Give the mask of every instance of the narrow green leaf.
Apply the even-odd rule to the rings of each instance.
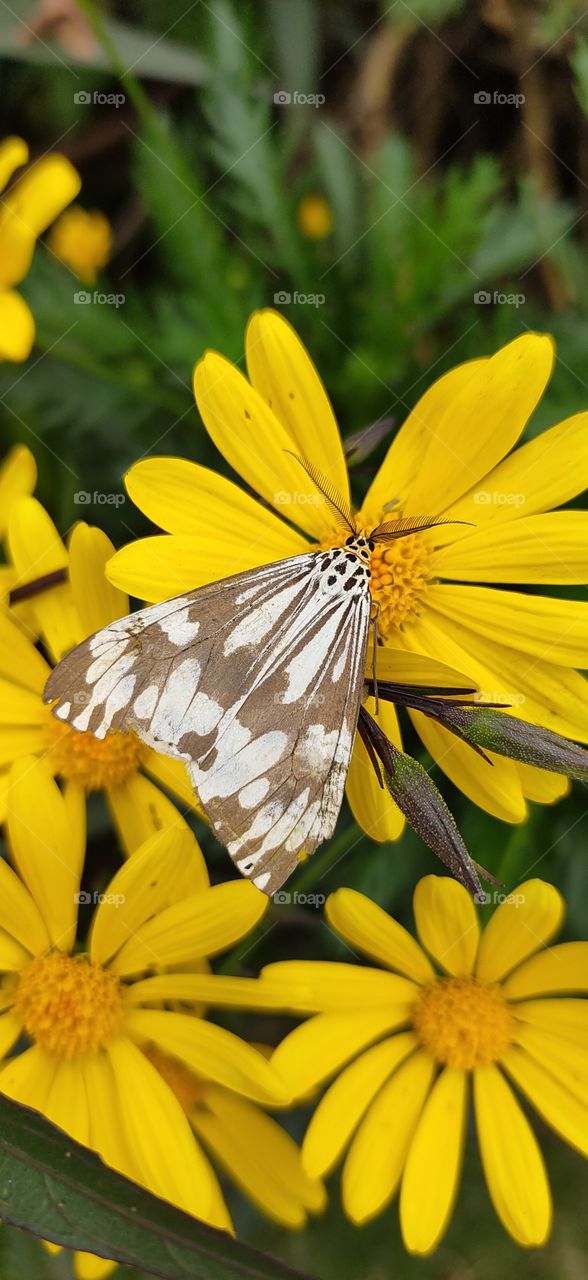
[[[16,1226],[59,1245],[98,1254],[135,1267],[166,1280],[310,1280],[276,1260],[195,1219],[149,1193],[104,1165],[95,1154],[75,1142],[37,1113],[0,1095],[0,1218],[9,1225]]]

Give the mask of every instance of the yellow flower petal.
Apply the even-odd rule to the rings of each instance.
[[[77,914],[76,896],[79,888],[82,867],[79,848],[70,821],[65,800],[43,762],[28,757],[15,763],[11,772],[10,806],[8,817],[8,832],[13,859],[43,918],[53,944],[61,950],[69,950],[74,944]]]
[[[12,762],[25,756],[44,753],[47,744],[45,728],[40,726],[16,726],[4,727],[0,726],[0,767],[3,768],[12,764]]]
[[[170,885],[185,859],[191,855],[193,837],[190,829],[185,826],[156,832],[142,844],[112,878],[94,915],[89,942],[89,950],[92,961],[100,965],[106,965],[125,942],[138,931],[145,922],[153,918],[169,904]]]
[[[259,503],[236,484],[211,469],[181,458],[147,458],[135,464],[124,477],[127,491],[132,501],[153,523],[168,533],[208,539],[210,550],[210,542],[223,541],[230,526],[237,526],[242,541],[256,548],[268,538],[276,558],[308,549],[306,541],[288,528],[284,521]]]
[[[399,496],[408,514],[408,506],[413,513],[443,511],[480,480],[515,444],[546,386],[553,367],[553,344],[547,336],[527,333],[508,344],[490,358],[462,365],[444,376],[426,392],[409,416],[389,452],[366,500],[366,505],[377,497],[380,505]]]
[[[27,359],[33,346],[35,335],[35,323],[30,309],[24,299],[15,290],[0,290],[0,358],[19,363]],[[0,267],[0,278],[3,273]]]
[[[467,1113],[467,1077],[465,1072],[447,1067],[436,1081],[426,1101],[409,1148],[400,1192],[400,1217],[403,1240],[409,1252],[424,1255],[431,1253],[442,1238],[450,1218],[459,1185],[462,1163]]]
[[[116,787],[107,788],[106,798],[119,839],[127,855],[131,854],[151,836],[167,827],[182,825],[183,820],[176,807],[156,783],[138,772],[130,775],[125,782]],[[194,840],[194,853],[197,857],[196,844]]]
[[[0,1092],[23,1105],[32,1107],[36,1110],[43,1112],[56,1072],[59,1068],[59,1059],[36,1044],[24,1052],[9,1060],[0,1072]]]
[[[248,376],[254,388],[266,402],[291,438],[291,448],[310,463],[318,467],[344,500],[349,502],[349,483],[345,457],[337,423],[324,386],[304,346],[288,321],[274,310],[266,309],[253,314],[248,322],[245,344]]]
[[[4,859],[0,859],[0,927],[4,930],[32,955],[42,954],[50,945],[50,939],[42,915],[29,892],[18,875],[12,870]]]
[[[354,948],[419,983],[427,983],[434,978],[434,971],[428,959],[411,934],[374,902],[356,890],[342,888],[329,895],[325,909],[325,914],[330,925]]]
[[[81,182],[79,176],[65,157],[57,153],[42,158],[23,175],[4,198],[0,219],[0,251],[2,255],[2,279],[5,284],[14,284],[21,280],[29,269],[34,250],[36,239],[79,192]]]
[[[264,967],[261,974],[261,984],[280,1003],[282,1008],[298,1012],[348,1012],[350,1008],[362,1009],[413,1003],[419,992],[414,983],[389,972],[348,963],[300,960],[276,962]],[[412,963],[415,970],[423,973],[427,971],[427,961],[412,938],[407,934],[406,964]],[[395,938],[394,931],[386,932],[386,925],[379,922],[377,913],[381,913],[393,926],[395,922],[367,899],[363,899],[374,911],[373,922],[375,934],[374,945],[378,946],[378,931],[388,943],[387,954],[390,954],[390,937]],[[401,936],[396,945],[399,953],[405,942]],[[354,894],[354,890],[338,890],[336,894]],[[409,946],[413,942],[414,952]]]
[[[346,795],[355,820],[370,838],[379,842],[395,840],[399,838],[404,828],[404,817],[387,790],[380,786],[365,746],[357,733],[346,783]],[[395,707],[390,703],[381,702],[379,712],[375,717],[375,701],[371,698],[366,701],[366,709],[376,720],[391,741],[401,748],[401,737]]]
[[[379,681],[391,681],[399,684],[426,685],[446,688],[455,687],[462,688],[476,686],[470,676],[431,657],[387,646],[377,646],[376,656],[377,660],[377,677]],[[366,674],[371,678],[372,672],[370,651],[366,667]]]
[[[514,1040],[526,1053],[554,1076],[562,1086],[588,1106],[588,1047],[579,1045],[569,1040],[561,1041],[557,1034],[545,1029],[530,1025],[521,1024],[516,1027]]]
[[[102,530],[80,522],[73,530],[69,544],[69,574],[74,604],[80,620],[80,639],[90,635],[115,620],[129,613],[129,603],[128,596],[111,585],[105,577],[105,566],[114,553],[114,546]]]
[[[218,1221],[218,1193],[215,1176],[192,1134],[186,1117],[177,1099],[155,1068],[138,1048],[124,1037],[119,1037],[107,1049],[114,1070],[122,1120],[128,1143],[132,1148],[142,1183],[158,1195],[197,1217],[223,1229],[227,1229],[227,1219]]]
[[[564,584],[583,585],[586,579],[588,525],[585,512],[565,511],[525,517],[513,523],[497,524],[472,532],[469,536],[435,551],[432,566],[439,576],[457,580],[508,583]]]
[[[196,793],[188,775],[186,763],[158,753],[150,748],[146,748],[142,757],[142,767],[156,783],[163,787],[185,806],[195,811],[198,815],[203,817]]]
[[[378,1214],[392,1198],[398,1187],[417,1121],[431,1085],[435,1069],[433,1060],[425,1051],[417,1050],[398,1069],[376,1097],[353,1139],[342,1173],[342,1200],[347,1215],[356,1223],[363,1223]]]
[[[561,944],[533,956],[518,967],[506,980],[503,986],[503,992],[508,999],[524,999],[535,996],[569,992],[588,992],[588,943],[580,942],[570,942]]]
[[[8,726],[32,726],[46,723],[47,714],[37,693],[31,691],[7,679],[0,678],[0,724]]]
[[[564,1040],[571,1040],[575,1043],[588,1047],[588,1003],[585,999],[559,998],[552,999],[533,999],[517,1003],[512,1010],[517,1020],[548,1031]]]
[[[141,1043],[153,1042],[168,1054],[179,1059],[199,1075],[263,1104],[280,1106],[290,1102],[290,1092],[277,1072],[261,1053],[232,1033],[219,1026],[188,1014],[157,1010],[133,1009],[128,1015],[125,1023],[128,1034]]]
[[[150,968],[154,965],[178,965],[201,956],[210,956],[231,946],[255,927],[267,910],[269,899],[250,882],[240,880],[217,885],[196,894],[192,898],[174,904],[137,929],[120,950],[112,962],[112,970],[120,976],[127,976]]]
[[[120,1112],[120,1100],[113,1066],[106,1052],[84,1056],[82,1064],[88,1098],[91,1099],[89,1143],[107,1164],[135,1181],[141,1180],[130,1144],[127,1140]]]
[[[554,663],[581,667],[586,664],[588,649],[588,604],[579,601],[565,600],[467,585],[440,584],[429,587],[429,600],[436,611],[459,625],[463,625],[493,641],[498,634],[502,644]]]
[[[561,928],[564,916],[564,901],[555,887],[539,879],[532,879],[521,884],[494,912],[484,931],[480,944],[476,969],[477,976],[484,982],[498,982],[524,960],[549,942]]]
[[[68,563],[67,551],[53,522],[40,503],[34,497],[27,497],[14,504],[9,524],[8,536],[10,555],[17,573],[17,584],[25,584],[57,570],[66,570]],[[50,587],[31,598],[30,606],[56,661],[78,642],[79,637],[79,624],[74,610],[69,584],[61,583]]]
[[[0,536],[4,537],[13,503],[20,498],[31,494],[34,490],[37,478],[37,469],[34,456],[25,445],[17,444],[10,449],[0,464]]]
[[[530,660],[527,656],[500,643],[498,639],[490,640],[431,611],[425,620],[421,618],[407,638],[411,647],[439,643],[442,657],[451,654],[456,662],[467,654],[470,669],[476,678],[480,691],[479,698],[509,704],[507,713],[550,729],[566,737],[584,739],[588,733],[588,700],[586,696],[586,682],[577,671],[539,659]]]
[[[22,1033],[22,1025],[19,1019],[10,1011],[0,1014],[0,1058],[4,1058],[14,1045]]]
[[[304,1226],[308,1211],[319,1212],[325,1205],[325,1193],[322,1184],[304,1172],[297,1144],[277,1123],[259,1108],[224,1089],[208,1085],[205,1094],[205,1107],[196,1109],[190,1117],[195,1130],[237,1184],[262,1211],[279,1223],[290,1228]]]
[[[109,563],[107,577],[116,585],[149,602],[158,602],[241,572],[306,551],[309,544],[285,525],[274,529],[265,520],[266,511],[260,505],[260,517],[257,535],[246,538],[238,524],[226,526],[221,536],[211,547],[210,532],[194,535],[165,535],[141,539],[120,549]]]
[[[418,934],[422,944],[435,959],[441,968],[453,976],[463,976],[471,973],[475,961],[480,933],[477,913],[471,897],[464,887],[450,877],[429,875],[420,879],[414,892],[413,907]]]
[[[34,645],[10,617],[0,613],[0,674],[17,682],[24,687],[33,691],[38,695],[42,694],[43,689],[51,670],[48,664]]]
[[[25,141],[17,136],[9,136],[0,141],[0,191],[4,190],[15,170],[28,162],[29,150]]]
[[[239,370],[217,352],[208,352],[196,366],[194,373],[194,389],[198,407],[209,434],[219,450],[234,469],[253,490],[296,524],[316,538],[333,531],[334,519],[330,508],[293,454],[298,450],[297,442]]]
[[[410,711],[410,717],[425,746],[440,768],[455,785],[477,805],[494,816],[511,823],[522,822],[527,814],[520,777],[514,762],[487,751],[491,764],[478,755],[472,748],[431,719],[420,712]]]
[[[188,973],[182,972],[161,974],[134,982],[127,988],[126,999],[129,1005],[157,1004],[162,1001],[180,1001],[199,1005],[235,1008],[244,1007],[252,1009],[283,1009],[288,1007],[279,990],[274,990],[270,984],[254,978],[233,977],[211,973]]]
[[[390,1008],[319,1014],[297,1027],[285,1037],[272,1056],[272,1064],[295,1098],[304,1097],[310,1089],[327,1079],[369,1045],[407,1022],[407,1011],[405,1007],[390,1004]]]
[[[313,1113],[302,1145],[302,1156],[305,1169],[311,1176],[319,1177],[327,1175],[340,1158],[367,1109],[386,1081],[399,1064],[417,1045],[416,1037],[409,1031],[385,1040],[366,1050],[340,1074],[326,1091]]]
[[[31,957],[29,952],[10,934],[0,928],[0,970],[4,973],[19,972]]]
[[[84,1145],[88,1145],[90,1124],[89,1115],[89,1100],[86,1090],[82,1063],[80,1059],[69,1060],[59,1058],[57,1068],[51,1084],[43,1110],[49,1120]]]
[[[516,449],[484,477],[483,484],[475,486],[467,495],[451,508],[453,518],[470,521],[479,526],[497,522],[501,523],[537,513],[546,512],[568,501],[588,485],[588,414],[580,413],[569,418]]]
[[[0,537],[4,538],[13,504],[20,498],[25,498],[32,493],[37,481],[37,464],[26,444],[13,444],[0,466]]]
[[[536,767],[517,762],[517,770],[520,776],[522,789],[525,798],[542,804],[552,804],[564,797],[570,790],[571,784],[568,778]]]
[[[530,1247],[543,1245],[549,1235],[552,1213],[549,1186],[541,1153],[533,1132],[502,1072],[493,1064],[474,1071],[474,1102],[480,1149],[488,1190],[496,1211],[505,1228],[519,1244]]]
[[[518,1046],[512,1045],[504,1056],[502,1065],[515,1083],[527,1097],[545,1121],[567,1142],[588,1157],[588,1107],[547,1069]]]
[[[82,1251],[75,1251],[73,1258],[73,1267],[76,1280],[105,1280],[118,1265],[108,1259]]]

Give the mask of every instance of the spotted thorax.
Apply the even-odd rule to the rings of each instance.
[[[406,519],[384,523],[364,537],[356,527],[353,515],[320,474],[302,464],[350,532],[344,546],[312,551],[242,573],[117,620],[76,647],[51,674],[44,693],[58,719],[102,739],[109,731],[131,731],[155,749],[185,761],[193,784],[214,831],[242,873],[269,895],[278,890],[301,860],[332,835],[339,813],[363,694],[370,623],[374,610],[370,587],[370,558],[375,546],[443,522],[436,519]]]

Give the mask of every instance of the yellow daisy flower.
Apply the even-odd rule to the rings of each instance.
[[[107,265],[112,251],[112,227],[107,217],[99,210],[88,211],[76,204],[63,213],[54,225],[48,238],[48,244],[53,253],[70,268],[85,284],[94,284],[99,271]]]
[[[554,358],[550,338],[529,332],[488,358],[467,362],[440,378],[423,396],[394,439],[364,499],[357,520],[367,532],[383,518],[435,514],[474,525],[452,524],[403,538],[373,551],[372,591],[380,606],[378,665],[379,679],[403,680],[401,658],[421,659],[421,683],[427,683],[427,662],[437,659],[466,675],[489,700],[510,703],[512,713],[570,738],[587,739],[588,713],[584,682],[572,666],[587,665],[588,604],[496,589],[492,584],[571,583],[585,580],[586,516],[578,511],[545,514],[583,488],[588,468],[588,414],[577,414],[511,453],[548,382]],[[125,482],[133,502],[166,533],[122,547],[107,569],[111,582],[145,600],[158,601],[243,570],[307,551],[309,545],[339,546],[346,538],[292,452],[318,467],[347,501],[349,482],[343,445],[328,397],[310,358],[288,322],[272,310],[252,316],[246,333],[247,378],[221,355],[209,351],[195,369],[195,395],[206,429],[225,459],[266,505],[212,470],[179,458],[149,458],[132,467]],[[526,815],[526,798],[546,803],[565,794],[566,779],[493,755],[493,768],[445,729],[415,710],[410,716],[428,751],[449,777],[475,803],[506,822],[521,822]],[[403,821],[390,796],[379,788],[362,742],[356,742],[346,790],[356,818],[373,840],[396,839]],[[395,709],[389,703],[380,708],[380,725],[398,747],[400,733]]]
[[[0,464],[0,540],[5,544],[7,535],[9,521],[15,502],[22,497],[31,495],[35,489],[37,478],[37,469],[34,456],[25,445],[16,444],[7,453]],[[15,579],[14,569],[8,564],[0,564],[0,601],[5,604]]]
[[[266,1212],[290,1226],[303,1225],[307,1210],[320,1210],[325,1195],[320,1184],[302,1171],[294,1145],[258,1107],[289,1105],[289,1094],[266,1056],[232,1033],[198,1015],[183,1002],[262,1008],[264,995],[258,982],[184,971],[188,964],[194,969],[247,934],[263,917],[268,899],[248,882],[239,880],[186,893],[185,863],[193,858],[194,842],[188,828],[174,828],[150,837],[118,871],[98,900],[85,951],[76,950],[76,928],[84,850],[83,810],[62,794],[42,762],[29,758],[14,766],[8,832],[13,867],[0,859],[0,1091],[42,1113],[77,1140],[97,1151],[108,1164],[196,1217],[230,1231],[231,1221],[205,1147]],[[12,1057],[10,1052],[23,1035],[29,1046]]]
[[[27,497],[13,503],[8,532],[13,588],[54,582],[25,599],[34,626],[31,639],[8,614],[0,615],[0,822],[6,817],[10,764],[27,754],[42,756],[51,772],[63,782],[67,793],[81,796],[96,790],[103,791],[124,849],[129,853],[154,831],[179,818],[176,807],[164,792],[169,791],[186,809],[198,806],[183,763],[161,755],[138,741],[134,734],[111,733],[102,742],[89,733],[79,733],[58,721],[41,699],[51,669],[75,644],[130,610],[128,597],[106,581],[103,568],[115,549],[101,530],[81,522],[73,529],[67,548],[46,511],[34,497]],[[46,658],[33,641],[40,635]]]
[[[25,277],[30,267],[37,239],[78,193],[81,185],[79,175],[67,159],[59,154],[50,154],[40,159],[14,184],[3,198],[0,207],[0,358],[22,362],[29,356],[35,335],[34,320],[27,304],[12,287]],[[0,145],[0,191],[4,190],[16,169],[27,163],[29,154],[27,144],[19,137],[8,137]]]
[[[328,923],[352,949],[383,967],[325,962],[281,962],[266,967],[260,978],[270,996],[288,1010],[316,1014],[289,1034],[274,1052],[272,1062],[296,1098],[335,1076],[316,1108],[303,1143],[303,1162],[309,1176],[324,1176],[344,1157],[341,1181],[343,1205],[350,1220],[360,1225],[381,1212],[400,1188],[400,1221],[405,1246],[413,1253],[428,1254],[437,1246],[448,1224],[459,1183],[471,1088],[480,1150],[489,1195],[503,1226],[520,1245],[543,1245],[551,1225],[551,1193],[539,1146],[512,1084],[569,1144],[588,1156],[588,1000],[570,997],[588,994],[588,942],[547,946],[562,924],[564,904],[556,888],[536,878],[523,883],[498,906],[482,934],[471,895],[451,878],[427,876],[417,884],[413,906],[420,944],[387,913],[356,890],[340,889],[329,897],[325,910]]]

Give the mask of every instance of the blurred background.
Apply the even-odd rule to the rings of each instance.
[[[432,380],[459,361],[488,353],[526,329],[548,330],[557,339],[558,357],[552,384],[528,429],[529,436],[588,405],[588,11],[579,0],[392,0],[140,0],[100,5],[61,0],[0,0],[1,133],[26,137],[34,159],[54,148],[67,154],[82,175],[81,206],[105,213],[113,228],[110,260],[93,283],[78,278],[41,244],[21,290],[36,317],[38,341],[26,365],[0,365],[1,454],[16,440],[29,445],[41,471],[37,492],[64,535],[79,516],[105,528],[117,546],[149,529],[123,494],[122,473],[145,455],[179,454],[223,469],[194,408],[190,376],[195,359],[210,345],[239,360],[246,318],[256,306],[277,305],[292,321],[311,351],[334,402],[344,436],[384,420],[389,436]],[[325,1280],[426,1276],[428,1280],[489,1280],[511,1271],[540,1280],[588,1277],[587,1173],[585,1163],[545,1131],[540,1133],[554,1187],[557,1223],[547,1249],[525,1254],[505,1237],[488,1202],[473,1142],[453,1223],[438,1253],[426,1261],[407,1258],[400,1243],[396,1206],[361,1232],[343,1221],[335,1179],[328,1214],[298,1238],[273,1228],[226,1192],[243,1237]],[[510,886],[539,858],[538,873],[558,884],[568,900],[567,937],[585,937],[588,888],[585,797],[579,787],[554,809],[532,807],[528,824],[510,829],[475,808],[436,774],[474,856],[487,868],[508,867]],[[342,883],[363,890],[410,925],[412,890],[419,876],[438,867],[412,832],[395,845],[375,845],[358,835],[345,813],[317,884],[328,893]],[[344,957],[312,904],[276,908],[266,933],[245,957],[228,960],[234,971],[253,972],[276,956]],[[69,1259],[48,1259],[37,1244],[5,1228],[0,1234],[0,1277],[69,1275]],[[99,885],[120,858],[99,804],[92,815],[90,876]],[[353,467],[358,496],[387,445],[376,433],[373,453]],[[227,858],[199,828],[214,877],[229,875]],[[259,1020],[258,1038],[275,1041],[286,1025]],[[291,1124],[301,1134],[306,1117],[298,1115]]]

